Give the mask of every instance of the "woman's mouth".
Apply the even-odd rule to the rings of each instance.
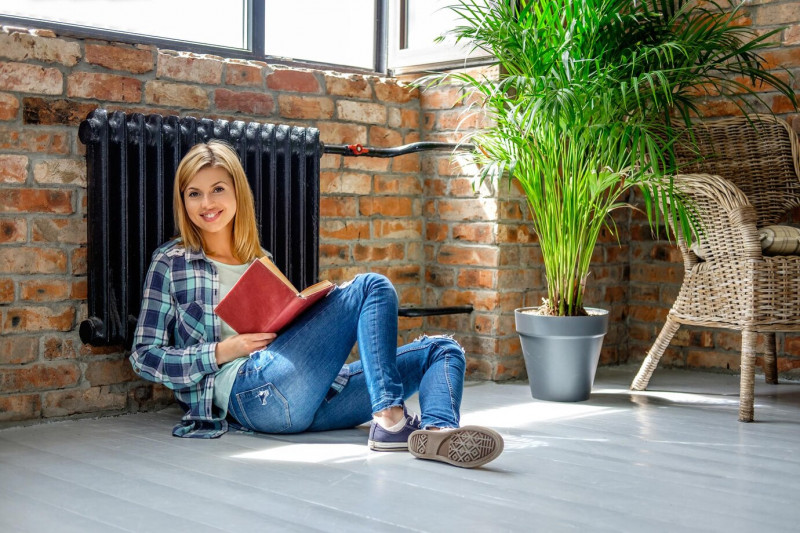
[[[205,213],[200,216],[207,222],[212,222],[218,218],[221,213],[221,211],[215,211],[217,212]]]

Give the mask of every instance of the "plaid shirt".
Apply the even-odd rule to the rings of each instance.
[[[216,362],[215,350],[220,334],[220,319],[212,312],[218,301],[219,281],[217,271],[201,251],[188,250],[176,239],[163,245],[154,252],[145,283],[141,309],[130,358],[134,371],[142,378],[162,384],[173,390],[178,401],[185,411],[181,421],[173,430],[173,435],[181,437],[210,438],[219,437],[228,430],[228,422],[214,414],[213,397],[215,373],[220,369]]]

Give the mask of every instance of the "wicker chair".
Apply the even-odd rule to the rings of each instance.
[[[632,390],[644,390],[663,353],[681,324],[740,330],[742,335],[739,421],[753,421],[755,358],[757,351],[763,354],[765,378],[768,383],[777,383],[775,331],[800,331],[800,256],[763,256],[757,228],[779,223],[793,207],[800,205],[800,171],[797,136],[785,121],[769,116],[760,116],[751,123],[743,118],[727,119],[698,126],[696,132],[702,153],[715,155],[700,162],[688,151],[678,154],[680,161],[692,161],[675,180],[677,187],[695,201],[704,231],[695,254],[681,237],[676,240],[684,258],[685,278],[677,299],[669,313],[665,324],[631,385]],[[764,345],[757,347],[758,334],[763,334]]]

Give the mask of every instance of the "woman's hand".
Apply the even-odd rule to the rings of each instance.
[[[220,366],[239,357],[246,356],[255,351],[263,349],[267,346],[277,337],[277,333],[252,333],[248,334],[238,334],[219,342],[216,346],[215,354],[217,363]]]

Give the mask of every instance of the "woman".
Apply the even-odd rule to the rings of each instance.
[[[407,345],[397,348],[397,295],[386,277],[366,273],[339,287],[280,332],[237,334],[213,313],[214,308],[252,261],[264,255],[259,242],[252,194],[235,151],[220,141],[210,141],[191,148],[177,168],[173,197],[174,216],[180,236],[155,250],[144,288],[143,301],[130,358],[135,371],[144,378],[170,387],[186,413],[172,434],[183,437],[216,438],[227,431],[229,421],[250,430],[267,433],[291,433],[350,428],[371,420],[368,444],[373,451],[410,450],[415,456],[465,467],[478,467],[497,457],[503,449],[503,439],[493,430],[476,426],[458,427],[465,363],[462,349],[451,337],[422,337]],[[419,390],[422,418],[408,414],[403,400]],[[344,365],[356,340],[362,360]]]

